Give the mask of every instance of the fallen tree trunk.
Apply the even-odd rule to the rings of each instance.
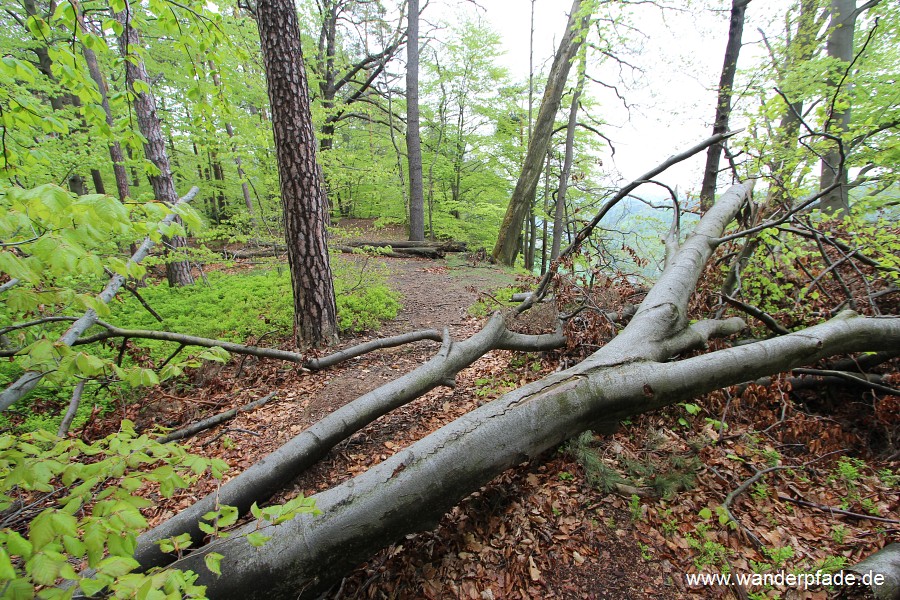
[[[900,543],[894,543],[888,545],[855,565],[842,570],[844,575],[851,573],[855,575],[855,585],[843,585],[835,598],[843,600],[870,598],[877,600],[900,600]],[[876,583],[877,576],[881,576]]]
[[[440,250],[444,252],[466,252],[468,249],[466,244],[462,242],[448,241],[441,242],[423,241],[412,241],[408,240],[392,241],[357,240],[343,242],[344,246],[359,248],[366,247],[381,248],[390,247],[394,249],[427,248],[432,248]]]
[[[331,413],[252,466],[217,490],[154,529],[140,536],[135,557],[143,568],[162,565],[172,559],[158,550],[157,541],[188,532],[198,542],[203,536],[198,525],[203,514],[213,510],[216,504],[236,506],[242,515],[247,513],[254,502],[262,503],[323,457],[330,449],[379,417],[442,385],[453,387],[456,374],[492,349],[509,349],[525,351],[547,350],[565,346],[563,334],[525,335],[507,331],[501,314],[496,314],[481,331],[464,341],[453,343],[446,332],[440,351],[433,359],[409,373],[356,399]]]
[[[27,371],[0,394],[0,411],[5,410],[20,399],[28,394],[35,388],[46,373],[35,371]],[[98,314],[92,309],[88,309],[83,316],[76,320],[56,343],[70,347],[83,333],[98,321]],[[108,304],[125,283],[126,277],[115,273],[97,298],[104,304]],[[153,240],[148,236],[130,258],[129,263],[139,264],[149,253],[154,244]],[[199,187],[194,186],[186,195],[175,202],[173,206],[189,202],[194,198],[199,191]],[[170,213],[160,223],[157,230],[162,230],[166,226],[172,223],[177,217],[177,213]]]
[[[409,257],[434,259],[443,258],[445,251],[438,247],[398,247],[394,248],[389,246],[372,247],[377,249],[377,256],[384,256],[394,258],[411,258]],[[336,247],[343,253],[358,254],[365,251],[365,247],[361,246],[345,246]],[[392,248],[390,251],[384,248]]]
[[[435,259],[443,257],[446,250],[438,246],[425,246],[421,247],[397,247],[390,250],[380,250],[377,255],[393,258],[411,258],[409,257]],[[232,252],[227,251],[222,253],[228,258],[235,259],[241,259],[267,257],[279,257],[286,256],[285,249],[273,248],[264,248],[253,250],[243,250]],[[343,253],[352,254],[357,254],[364,251],[365,246],[349,245],[331,246]],[[381,249],[391,247],[391,243],[372,247]]]
[[[172,564],[177,568],[196,570],[209,595],[216,598],[245,598],[314,597],[347,571],[407,533],[432,528],[449,508],[508,468],[537,455],[576,434],[728,386],[808,364],[835,353],[892,349],[900,343],[900,318],[862,318],[845,313],[826,323],[780,337],[670,363],[671,356],[705,345],[710,336],[735,333],[744,326],[742,319],[689,323],[686,305],[722,231],[745,201],[752,186],[740,184],[727,192],[703,218],[620,335],[579,365],[523,387],[481,407],[437,431],[353,479],[314,497],[321,516],[302,515],[281,525],[250,524]],[[204,556],[214,552],[222,555],[222,576],[212,576],[204,567]],[[259,529],[272,539],[258,549],[247,542],[247,535]]]

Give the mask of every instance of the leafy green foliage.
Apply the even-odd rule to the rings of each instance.
[[[125,297],[115,308],[111,318],[123,327],[138,329],[157,329],[244,343],[249,338],[258,339],[269,332],[279,336],[289,336],[293,327],[290,275],[286,268],[278,268],[246,273],[211,272],[207,277],[205,285],[171,288],[163,283],[141,288],[141,296],[165,319],[161,324],[132,297]],[[340,330],[345,331],[358,331],[377,328],[381,321],[393,318],[399,309],[398,295],[386,286],[383,273],[369,265],[361,267],[338,256],[332,256]],[[163,357],[172,349],[172,343],[144,340],[139,344],[152,350],[155,358]]]
[[[57,585],[61,579],[73,582],[85,594],[92,595],[105,588],[122,597],[154,590],[183,597],[202,597],[205,588],[195,585],[197,574],[170,570],[143,574],[133,572],[138,565],[132,556],[136,547],[136,536],[148,525],[140,510],[153,504],[137,491],[150,488],[169,498],[176,490],[187,488],[208,472],[218,477],[229,467],[222,460],[190,455],[180,445],[159,443],[145,435],[137,435],[129,421],[123,421],[120,432],[90,444],[74,439],[61,440],[43,430],[17,436],[0,435],[0,510],[5,511],[0,527],[0,578],[4,581],[3,597],[56,597],[64,594],[61,590],[50,587],[37,592],[38,587]],[[96,570],[96,575],[90,578],[80,576],[79,564]]]

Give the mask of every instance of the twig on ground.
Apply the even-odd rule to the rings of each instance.
[[[849,517],[859,519],[865,519],[878,522],[896,524],[900,524],[900,520],[868,515],[831,507],[796,498],[792,498],[787,496],[778,495],[778,499],[784,501],[793,503],[802,506],[816,509],[825,512]]]
[[[158,439],[159,443],[167,443],[172,441],[181,440],[192,436],[202,431],[215,426],[233,418],[239,413],[249,411],[259,407],[265,404],[275,396],[277,392],[272,392],[262,398],[242,406],[231,409],[170,433]]]

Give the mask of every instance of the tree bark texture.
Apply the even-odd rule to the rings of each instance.
[[[409,0],[407,9],[408,13],[407,67],[406,80],[407,108],[407,122],[406,139],[410,194],[409,199],[409,240],[414,241],[424,241],[424,198],[422,156],[420,134],[419,87],[418,81],[419,63],[419,0]]]
[[[104,76],[100,68],[95,51],[82,44],[82,52],[91,77],[98,89],[101,99],[101,105],[104,111],[106,122],[111,131],[114,127],[114,122],[108,97],[108,87]],[[119,199],[124,202],[129,195],[129,187],[125,164],[124,155],[119,141],[114,138],[109,143],[109,152],[112,163],[117,192]],[[88,29],[82,10],[76,4],[76,16],[79,26],[83,32],[87,33]]]
[[[724,62],[720,78],[713,130],[713,135],[727,132],[729,116],[731,111],[731,101],[737,64],[741,48],[742,37],[746,8],[751,0],[732,0],[728,38],[725,51]],[[701,210],[705,213],[714,201],[720,161],[725,141],[709,146],[707,153],[707,159],[700,192]]]
[[[735,333],[745,326],[741,319],[689,323],[686,306],[723,230],[744,203],[751,186],[739,184],[723,195],[698,225],[620,335],[581,364],[525,386],[479,408],[412,445],[359,476],[314,497],[322,515],[302,515],[289,522],[260,529],[273,538],[261,548],[252,547],[245,538],[262,524],[252,523],[174,564],[177,568],[196,570],[209,595],[218,598],[312,598],[377,550],[412,532],[435,527],[441,516],[458,501],[506,469],[534,457],[583,430],[603,426],[723,387],[812,362],[834,353],[892,348],[900,342],[900,318],[868,319],[845,314],[826,323],[793,334],[672,362],[672,356],[705,345],[710,336]],[[203,556],[211,551],[222,554],[222,577],[215,577],[203,568]]]
[[[572,61],[582,43],[590,16],[582,14],[582,0],[574,0],[570,13],[565,33],[561,41],[552,65],[543,97],[521,172],[500,228],[498,239],[492,254],[493,258],[502,264],[511,265],[515,262],[522,225],[534,202],[537,187],[552,134],[552,130]]]
[[[839,62],[840,67],[833,67],[829,79],[832,89],[832,94],[839,98],[847,91],[836,88],[841,82],[844,70],[849,68],[853,59],[855,26],[857,17],[856,0],[831,0],[831,17],[826,47],[828,56]],[[820,176],[820,189],[825,189],[838,182],[842,184],[824,196],[819,203],[823,212],[832,213],[842,209],[845,215],[849,213],[848,182],[848,174],[843,153],[836,143],[832,141],[828,150],[822,157]],[[846,108],[834,110],[828,114],[825,132],[840,138],[848,129],[851,121],[851,108],[848,103]]]
[[[156,199],[170,207],[175,205],[178,200],[161,125],[157,110],[156,100],[151,91],[137,92],[134,87],[136,82],[141,82],[150,88],[151,82],[139,50],[141,45],[140,36],[130,23],[129,5],[124,12],[115,13],[115,18],[124,27],[119,42],[124,61],[127,85],[134,94],[133,106],[140,132],[145,139],[144,144],[145,157],[157,168],[158,172],[148,175]],[[167,279],[170,286],[191,285],[193,281],[190,264],[187,260],[175,260],[166,262]],[[187,240],[182,236],[175,235],[169,238],[164,238],[163,242],[169,251],[178,252],[187,246]]]
[[[288,258],[291,273],[294,305],[294,332],[298,348],[327,346],[337,341],[337,320],[334,290],[326,239],[328,204],[320,167],[316,159],[316,144],[311,117],[308,86],[300,43],[300,33],[295,6],[291,0],[261,0],[257,7],[257,18],[266,72],[279,174]]]

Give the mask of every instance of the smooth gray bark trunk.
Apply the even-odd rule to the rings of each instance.
[[[574,155],[574,142],[580,98],[583,88],[585,73],[585,57],[582,57],[579,73],[579,79],[573,94],[567,126],[563,166],[560,175],[554,216],[552,246],[550,257],[551,262],[559,257],[564,233],[564,223],[565,205],[569,179],[571,172]]]
[[[419,0],[408,0],[407,70],[406,77],[407,111],[407,122],[406,139],[410,194],[409,199],[409,238],[412,242],[425,240],[424,225],[424,198],[422,156],[420,134],[419,87],[418,81],[419,67]]]
[[[829,26],[830,30],[826,46],[828,56],[839,61],[841,66],[833,70],[829,78],[833,94],[843,97],[847,90],[837,90],[844,71],[850,64],[853,59],[855,26],[857,17],[856,0],[831,0],[831,18]],[[850,210],[848,191],[848,175],[845,163],[846,157],[836,143],[831,142],[829,150],[823,155],[820,172],[820,189],[826,189],[838,181],[841,185],[824,196],[820,202],[820,206],[824,213],[833,213],[842,210],[846,216]],[[848,130],[851,120],[851,107],[848,103],[844,109],[836,109],[827,115],[825,132],[840,137]]]
[[[156,542],[160,540],[187,532],[198,542],[203,536],[198,526],[201,517],[218,503],[238,507],[241,514],[246,514],[253,502],[262,503],[319,460],[333,447],[376,419],[437,387],[454,385],[455,375],[492,349],[516,349],[524,351],[550,350],[564,345],[565,339],[560,335],[528,336],[511,333],[505,328],[503,318],[496,314],[483,330],[466,340],[454,343],[446,336],[440,352],[427,363],[394,381],[370,392],[336,410],[224,485],[218,490],[154,529],[140,536],[135,557],[144,568],[165,564],[170,559],[160,552]]]

